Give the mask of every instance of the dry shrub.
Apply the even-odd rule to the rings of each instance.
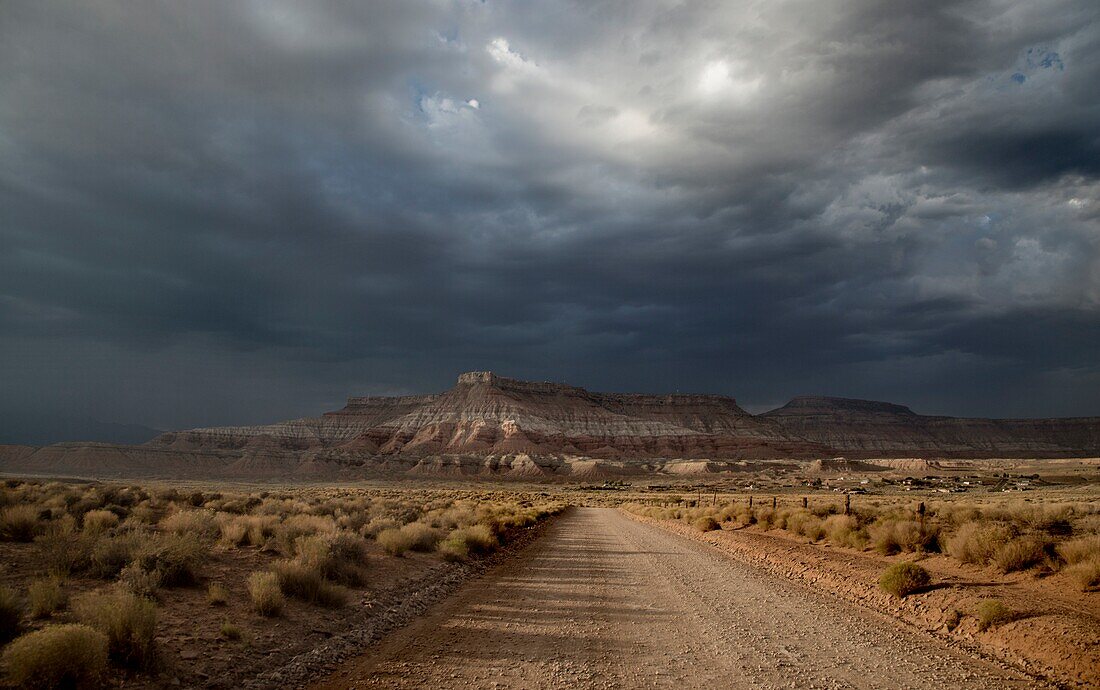
[[[1053,505],[1032,505],[1024,503],[1017,503],[1001,510],[1000,514],[1015,523],[1030,530],[1052,536],[1066,536],[1072,533],[1072,526],[1070,519],[1073,513],[1073,507],[1065,504]]]
[[[458,562],[466,560],[469,556],[469,549],[464,540],[456,539],[452,539],[448,537],[439,542],[437,546],[437,551],[445,561]]]
[[[384,530],[377,535],[377,541],[389,554],[399,556],[408,550],[419,551],[431,551],[439,541],[441,536],[439,531],[423,523],[410,523],[398,528],[392,528]]]
[[[1066,568],[1065,572],[1077,585],[1082,590],[1089,590],[1100,586],[1100,555],[1095,555],[1084,560],[1080,560]]]
[[[98,535],[103,533],[119,524],[119,519],[116,514],[108,510],[91,510],[84,514],[82,530],[87,534],[92,535]]]
[[[227,589],[222,585],[218,583],[211,583],[208,588],[207,593],[207,601],[213,606],[226,606],[229,594]]]
[[[879,581],[879,586],[885,591],[898,598],[902,598],[930,584],[931,578],[928,572],[918,564],[907,562],[892,564],[882,574]]]
[[[18,634],[22,624],[23,605],[15,591],[7,587],[0,587],[0,645]]]
[[[155,536],[145,542],[136,557],[136,562],[144,572],[157,572],[160,585],[168,587],[192,584],[197,580],[199,567],[210,549],[194,534],[165,534]]]
[[[161,505],[156,505],[148,501],[144,501],[133,508],[127,521],[129,523],[135,523],[148,526],[154,525],[160,522],[165,516],[166,508]]]
[[[336,531],[335,521],[331,517],[300,514],[302,515],[293,515],[282,522],[275,530],[275,538],[281,552],[285,555],[293,555],[295,541],[300,537]]]
[[[479,554],[486,554],[491,552],[499,546],[499,542],[494,534],[484,525],[473,525],[453,530],[447,537],[445,541],[448,545],[443,555],[450,551]]]
[[[367,545],[361,537],[345,533],[331,534],[332,533],[302,537],[295,541],[295,560],[314,570],[327,579],[349,585],[363,585],[366,581],[366,576],[362,566],[367,560]]]
[[[799,534],[806,537],[812,541],[818,541],[826,536],[826,532],[823,521],[818,517],[808,511],[801,510],[791,512],[787,515],[785,520],[786,530],[795,534]]]
[[[87,594],[75,600],[73,606],[77,619],[107,635],[109,655],[119,664],[147,669],[155,659],[156,607],[150,600],[127,593],[106,594]]]
[[[39,508],[33,505],[16,505],[0,510],[0,541],[25,542],[31,542],[37,534],[41,532],[43,525],[39,518]]]
[[[1058,554],[1064,559],[1066,563],[1072,565],[1086,561],[1100,558],[1100,535],[1090,535],[1064,542],[1057,547]]]
[[[243,637],[243,632],[241,628],[227,620],[222,623],[219,629],[220,635],[224,638],[231,641],[240,641]]]
[[[1024,570],[1042,562],[1047,558],[1050,542],[1035,536],[1025,536],[1016,538],[1006,543],[996,550],[992,559],[997,568],[1006,573]]]
[[[286,595],[311,603],[333,608],[344,606],[348,595],[345,589],[326,580],[318,569],[296,560],[284,560],[274,564],[273,571],[277,576],[280,589]]]
[[[376,517],[370,520],[361,530],[364,536],[375,538],[382,532],[388,530],[400,527],[400,525],[396,520],[389,518]]]
[[[978,610],[979,630],[984,631],[1010,622],[1018,618],[1019,614],[1008,607],[999,600],[984,600],[978,606]]]
[[[94,541],[93,537],[76,532],[75,519],[65,514],[61,519],[51,522],[40,536],[36,537],[35,542],[40,551],[48,573],[60,577],[65,577],[74,572],[85,570],[89,567]]]
[[[168,516],[162,520],[160,525],[163,530],[171,534],[188,535],[193,535],[203,538],[213,538],[218,534],[219,528],[213,512],[208,510],[182,510]]]
[[[249,537],[248,526],[239,518],[223,521],[220,525],[220,538],[222,543],[232,546],[245,546],[249,545]]]
[[[755,523],[763,529],[768,530],[779,527],[779,516],[778,512],[769,508],[757,511]]]
[[[130,563],[136,558],[138,554],[146,545],[149,538],[146,534],[136,531],[127,531],[121,533],[102,537],[95,541],[91,549],[90,562],[90,571],[93,576],[108,579],[114,578]]]
[[[997,523],[984,523],[972,521],[961,525],[955,533],[947,542],[947,553],[961,562],[982,565],[987,564],[1001,547],[1008,543],[1012,536],[1011,530],[1007,526]]]
[[[870,544],[881,553],[887,555],[903,552],[939,552],[938,529],[931,526],[922,526],[918,521],[904,520],[883,519],[876,522],[869,527]]]
[[[868,536],[859,527],[858,521],[854,516],[846,515],[831,515],[823,522],[823,528],[829,541],[835,545],[858,549],[865,548],[869,540]]]
[[[262,546],[275,535],[279,522],[277,517],[268,515],[260,516],[252,516],[248,515],[232,516],[223,513],[218,515],[218,519],[221,535],[221,540],[224,544],[232,546]]]
[[[280,614],[285,604],[284,596],[280,587],[278,574],[272,572],[252,572],[247,581],[247,586],[253,607],[259,614],[267,617],[276,616]]]
[[[719,522],[712,517],[708,516],[704,516],[697,519],[693,522],[693,526],[699,531],[704,532],[719,530],[721,529]]]
[[[337,525],[342,529],[352,532],[358,532],[364,528],[369,522],[371,518],[369,512],[361,510],[357,510],[348,514],[342,515],[337,519]]]
[[[35,618],[46,618],[64,608],[67,603],[67,596],[60,578],[55,577],[37,579],[32,581],[28,587],[28,599],[31,616]]]
[[[124,590],[134,595],[151,599],[155,599],[162,582],[162,577],[159,571],[146,571],[137,563],[131,563],[122,569],[119,574],[118,583]]]
[[[0,663],[4,669],[7,683],[19,688],[57,688],[61,687],[90,688],[99,686],[106,671],[108,659],[108,640],[106,635],[86,625],[75,624],[49,626],[18,638],[5,648]]]
[[[742,525],[751,525],[756,523],[756,518],[754,512],[747,506],[743,505],[736,508],[734,512],[734,516],[738,523]]]

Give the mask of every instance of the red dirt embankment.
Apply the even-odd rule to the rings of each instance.
[[[1010,662],[1032,674],[1072,687],[1100,687],[1100,594],[1077,592],[1026,574],[1002,575],[993,570],[962,565],[945,556],[928,557],[920,561],[933,577],[932,587],[899,600],[878,588],[878,578],[886,567],[906,557],[886,557],[839,547],[818,545],[776,532],[764,533],[742,529],[701,532],[681,522],[651,519],[626,512],[629,517],[711,545],[733,558],[756,566],[772,574],[790,579],[886,614],[924,630]],[[976,612],[979,601],[997,598],[1022,616],[1018,620],[981,632]]]

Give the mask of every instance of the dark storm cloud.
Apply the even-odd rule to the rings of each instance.
[[[701,390],[730,393],[758,409],[802,392],[865,396],[911,403],[922,411],[997,415],[1100,414],[1100,199],[1100,30],[1095,2],[1065,0],[1033,3],[952,2],[574,3],[391,2],[7,3],[0,17],[0,407],[168,427],[263,420],[316,412],[350,393],[440,390],[461,370],[479,368],[610,389]]]

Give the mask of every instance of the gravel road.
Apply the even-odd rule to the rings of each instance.
[[[614,509],[578,508],[557,521],[543,538],[512,559],[469,584],[432,613],[393,635],[318,684],[314,688],[719,688],[1034,688],[1035,682],[1015,672],[970,655],[926,634],[900,627],[884,617],[770,575],[722,555],[705,545],[629,519]]]

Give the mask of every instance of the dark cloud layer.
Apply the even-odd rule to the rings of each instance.
[[[302,2],[72,3],[15,0],[0,8],[0,410],[168,427],[275,420],[336,406],[346,394],[442,390],[459,371],[483,368],[613,390],[722,391],[759,410],[802,392],[893,399],[927,412],[1005,416],[1100,414],[1100,10],[1089,0],[1022,2],[744,2]]]

